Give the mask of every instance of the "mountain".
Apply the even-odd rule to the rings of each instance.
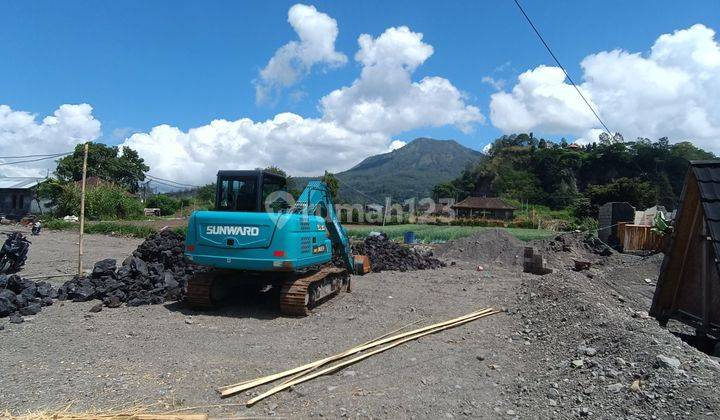
[[[385,196],[390,196],[394,202],[401,202],[407,199],[429,197],[432,189],[436,184],[456,178],[466,166],[477,162],[484,154],[463,146],[453,140],[439,140],[427,138],[417,138],[404,146],[390,152],[368,157],[351,169],[335,174],[340,182],[339,201],[355,203],[384,203]],[[302,189],[309,179],[318,178],[294,178],[296,188]]]

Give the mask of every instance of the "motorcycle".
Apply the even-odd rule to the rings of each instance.
[[[31,242],[20,232],[13,232],[11,233],[6,233],[7,238],[0,250],[0,273],[5,272],[9,273],[18,271],[25,263]]]

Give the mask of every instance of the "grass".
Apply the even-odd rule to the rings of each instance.
[[[361,239],[367,236],[369,232],[377,231],[386,233],[391,239],[398,240],[402,240],[406,231],[413,231],[417,240],[421,242],[444,242],[460,238],[469,236],[479,231],[500,229],[506,231],[517,238],[523,241],[529,241],[539,239],[543,239],[553,235],[556,232],[546,230],[515,228],[501,228],[485,227],[463,226],[452,226],[404,224],[405,225],[379,226],[346,226],[346,230],[349,236],[356,239]]]
[[[145,238],[157,232],[152,227],[126,223],[118,222],[88,222],[85,226],[85,233],[92,234],[100,234],[124,236],[140,238]],[[58,219],[52,219],[43,221],[43,228],[51,230],[79,230],[79,223],[68,222]]]
[[[360,226],[346,225],[346,230],[349,236],[356,239],[362,239],[367,236],[369,232],[376,231],[385,232],[391,239],[402,241],[405,231],[414,231],[416,240],[427,243],[434,242],[444,242],[468,236],[482,230],[502,229],[519,239],[523,241],[542,239],[552,236],[555,232],[541,229],[509,228],[480,227],[472,226],[456,226],[421,224],[402,224],[404,225],[376,226]],[[158,231],[151,226],[119,222],[88,222],[85,227],[85,232],[103,234],[145,238]],[[43,228],[51,230],[76,230],[80,227],[78,223],[66,222],[59,219],[52,219],[43,221]],[[175,231],[184,234],[185,227],[175,227]]]

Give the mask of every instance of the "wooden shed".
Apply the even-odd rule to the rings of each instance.
[[[513,219],[516,208],[500,198],[494,197],[487,197],[471,196],[451,206],[456,213],[458,217],[465,217],[488,218],[506,220]]]
[[[674,232],[662,265],[650,312],[662,325],[666,325],[669,319],[675,319],[694,327],[699,335],[709,334],[720,338],[720,160],[691,162],[685,181],[681,202],[676,216]]]

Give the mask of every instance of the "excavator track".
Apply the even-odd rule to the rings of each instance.
[[[211,270],[212,271],[201,272],[197,272],[188,280],[185,298],[185,304],[191,308],[200,309],[211,309],[216,307],[217,303],[213,295],[213,286],[217,273]]]
[[[280,299],[280,310],[282,314],[290,316],[308,316],[310,309],[338,294],[343,286],[347,285],[349,281],[349,273],[344,269],[329,265],[309,274],[292,278],[285,281],[281,286]]]

